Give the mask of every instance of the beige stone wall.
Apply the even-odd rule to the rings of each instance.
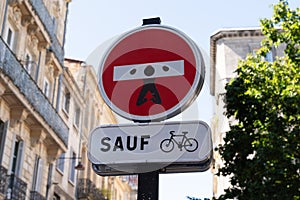
[[[73,198],[75,197],[76,193],[77,173],[81,173],[72,168],[71,162],[75,162],[75,165],[77,165],[79,161],[80,153],[79,145],[80,141],[81,127],[81,122],[84,117],[83,112],[85,104],[84,104],[82,95],[78,89],[75,81],[73,78],[71,73],[66,69],[63,74],[61,97],[59,103],[59,108],[58,112],[69,128],[69,137],[67,149],[65,153],[65,159],[63,159],[64,164],[64,168],[63,173],[57,170],[56,162],[55,161],[54,177],[53,181],[56,183],[56,187],[63,191],[67,194]],[[70,101],[69,112],[67,112],[63,109],[64,99],[64,93],[67,89],[71,96]],[[75,117],[76,109],[80,109],[80,116],[79,123],[77,126],[75,122]],[[70,181],[70,171],[74,170],[75,176],[74,181]],[[73,153],[75,153],[75,158],[73,158]],[[56,192],[56,190],[53,191]]]
[[[247,55],[252,53],[259,48],[263,37],[259,29],[223,29],[211,36],[211,50],[210,54],[211,60],[210,70],[211,74],[211,92],[214,96],[214,116],[212,126],[213,142],[215,147],[222,143],[225,136],[226,132],[230,130],[229,125],[234,119],[227,119],[224,114],[225,111],[223,97],[226,91],[225,86],[228,81],[236,76],[235,71],[238,65],[239,60],[245,59]],[[227,177],[219,177],[215,176],[213,182],[213,192],[216,197],[223,193],[225,188],[229,187],[229,181]],[[223,166],[220,155],[215,152],[214,157],[215,162],[214,163],[213,173],[216,173],[218,169]],[[283,55],[283,45],[272,51],[274,57]]]
[[[43,10],[44,6],[43,1],[31,1],[27,0],[21,1],[8,1],[4,0],[0,2],[0,27],[3,31],[0,42],[1,49],[0,54],[0,86],[1,90],[0,95],[0,118],[1,122],[9,124],[6,130],[0,133],[6,136],[0,140],[4,142],[1,148],[3,151],[0,165],[8,171],[4,174],[8,177],[12,174],[14,149],[15,140],[19,140],[23,142],[22,154],[18,155],[20,159],[19,166],[21,172],[15,175],[26,184],[25,193],[25,199],[29,199],[32,191],[38,192],[41,196],[46,197],[46,192],[50,195],[51,191],[47,191],[49,165],[53,164],[58,156],[63,152],[68,151],[69,145],[67,141],[71,141],[67,138],[62,138],[68,135],[67,126],[73,128],[73,126],[63,122],[57,114],[55,110],[59,103],[58,98],[59,91],[58,84],[59,75],[63,73],[62,56],[62,47],[65,30],[64,25],[67,3],[63,0],[59,0],[59,9],[55,11]],[[33,182],[36,176],[35,167],[36,156],[41,158],[42,164],[40,168],[41,178],[38,183],[39,187],[38,191],[32,188]],[[56,15],[58,24],[55,34],[52,28],[44,24],[49,22],[46,14],[52,15]],[[78,149],[79,140],[74,139],[69,146],[75,146],[74,149]],[[8,44],[7,38],[9,31],[12,31],[12,45]],[[6,191],[0,191],[0,199],[6,197]],[[56,113],[54,120],[49,117],[49,113]],[[69,191],[74,198],[75,191],[74,187]],[[9,67],[12,73],[10,74],[3,70]],[[48,80],[47,93],[45,87],[45,79]],[[56,37],[58,45],[51,42],[56,41]],[[27,61],[27,55],[31,58]],[[28,83],[33,87],[29,88]],[[82,101],[78,103],[82,106]]]
[[[1,27],[0,32],[2,30],[2,26],[4,18],[5,7],[5,3],[6,3],[4,0],[0,2],[0,26],[1,24],[0,29]]]
[[[215,58],[211,64],[211,68],[214,68],[214,72],[212,81],[214,81],[214,86],[212,89],[211,93],[213,93],[215,97],[214,114],[214,118],[212,126],[213,142],[215,147],[219,145],[219,144],[223,143],[223,137],[225,137],[225,133],[229,130],[229,120],[224,115],[224,102],[225,86],[228,81],[236,76],[235,72],[234,72],[237,66],[240,59],[245,59],[248,54],[251,53],[253,48],[259,48],[262,36],[258,35],[259,36],[243,35],[247,30],[226,30],[218,32],[216,35],[212,35],[211,41],[215,41],[212,44],[211,49],[214,49],[210,56]],[[228,177],[217,177],[215,176],[213,180],[213,192],[216,197],[223,193],[224,189],[229,186]],[[214,168],[213,172],[216,173],[218,169],[223,166],[220,155],[215,152],[214,159],[215,159]]]
[[[29,119],[25,117],[31,114],[25,111],[22,118],[16,119],[14,115],[19,111],[21,111],[22,107],[20,110],[14,108],[14,109],[8,108],[10,107],[5,100],[1,99],[0,119],[3,121],[9,121],[9,125],[6,134],[4,149],[2,157],[2,161],[1,165],[7,169],[7,174],[10,175],[11,174],[13,154],[14,154],[14,144],[15,140],[20,140],[24,142],[22,157],[22,161],[20,164],[20,173],[18,177],[27,184],[26,196],[29,197],[33,179],[34,175],[35,163],[36,156],[39,156],[43,161],[42,172],[42,181],[40,182],[41,186],[39,192],[45,195],[46,191],[47,180],[48,172],[48,167],[47,167],[50,163],[48,159],[49,157],[47,151],[50,147],[45,144],[46,133],[41,133],[43,134],[39,141],[32,137],[34,127],[30,127],[28,123]],[[26,101],[25,98],[21,100]]]
[[[65,59],[65,65],[69,70],[72,74],[77,83],[78,89],[83,94],[84,104],[82,127],[81,153],[82,161],[86,170],[78,172],[78,179],[87,179],[92,181],[96,188],[103,190],[108,191],[112,200],[135,199],[131,197],[134,192],[126,180],[119,177],[102,177],[96,174],[91,167],[91,163],[88,161],[87,154],[88,149],[87,145],[89,137],[91,131],[98,126],[105,124],[116,124],[117,122],[115,116],[109,108],[104,102],[102,98],[97,83],[98,85],[96,74],[92,66],[87,65],[82,61],[70,59]]]

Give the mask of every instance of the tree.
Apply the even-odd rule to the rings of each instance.
[[[227,118],[235,118],[224,139],[224,144],[219,146],[218,149],[225,166],[218,170],[218,175],[229,176],[231,186],[225,190],[225,194],[217,199],[237,199],[241,200],[264,199],[280,200],[285,199],[300,199],[300,101],[300,8],[290,9],[287,1],[281,0],[273,6],[274,11],[272,19],[261,19],[262,32],[265,36],[260,49],[255,55],[249,55],[244,61],[240,61],[237,68],[237,77],[226,85],[225,104]],[[274,62],[267,62],[264,58],[271,48],[277,48],[280,44],[285,46],[284,56],[276,58]]]

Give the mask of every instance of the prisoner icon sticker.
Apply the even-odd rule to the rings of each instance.
[[[188,36],[176,29],[161,25],[148,25],[136,28],[123,34],[111,45],[100,63],[99,72],[99,88],[104,100],[110,107],[115,112],[121,116],[134,121],[146,122],[151,121],[160,121],[175,116],[181,112],[195,100],[201,89],[204,81],[205,68],[201,53],[197,46]]]

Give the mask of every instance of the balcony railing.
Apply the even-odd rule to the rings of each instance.
[[[25,70],[19,61],[17,60],[15,56],[6,45],[0,37],[0,71],[10,78],[14,85],[19,88],[20,92],[26,97],[29,102],[34,108],[43,118],[50,126],[58,136],[64,143],[66,146],[68,143],[68,128],[67,126],[51,104],[46,97],[38,87],[35,82],[31,79],[29,74],[25,72]]]
[[[2,166],[0,166],[0,193],[4,195],[6,194],[6,190],[8,181],[7,176],[7,169]]]
[[[31,191],[30,194],[30,200],[46,200],[46,198],[36,191]]]
[[[26,183],[16,176],[15,175],[11,175],[10,177],[9,175],[9,183],[8,188],[6,194],[6,198],[7,200],[9,199],[16,200],[14,199],[22,200],[26,199],[26,195],[27,185]]]
[[[85,198],[87,198],[95,200],[105,200],[107,199],[95,185],[91,180],[87,179],[79,179],[78,184],[77,193],[78,199]]]

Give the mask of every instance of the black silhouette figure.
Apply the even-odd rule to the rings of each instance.
[[[152,97],[150,100],[154,103],[157,104],[161,104],[161,102],[162,102],[158,91],[155,85],[154,80],[156,79],[152,78],[148,78],[150,79],[144,79],[144,84],[139,95],[137,100],[136,105],[139,106],[147,102],[147,98],[145,98],[146,94],[149,92],[151,93]],[[153,75],[155,71],[155,69],[150,65],[148,65],[144,70],[144,74],[149,77]]]

